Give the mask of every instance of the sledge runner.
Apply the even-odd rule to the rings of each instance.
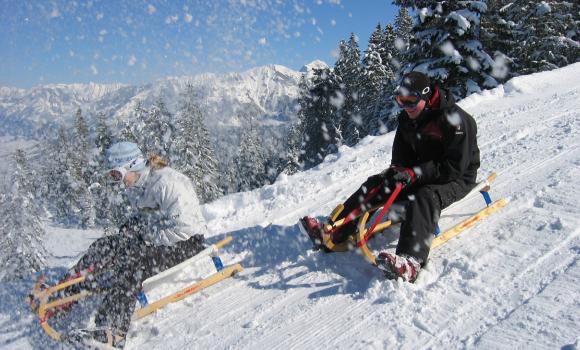
[[[59,296],[61,298],[78,293],[84,289],[100,293],[104,297],[95,316],[95,328],[90,330],[79,330],[63,336],[63,339],[77,345],[82,342],[91,343],[104,343],[117,348],[123,348],[137,299],[143,281],[192,257],[205,248],[203,234],[207,229],[193,185],[186,176],[169,167],[163,159],[154,156],[146,160],[136,144],[129,142],[120,142],[111,146],[106,153],[106,160],[110,168],[108,174],[112,181],[122,184],[128,189],[132,205],[138,213],[123,226],[118,234],[100,238],[89,247],[86,253],[62,280],[71,280],[86,274],[86,280],[62,290]]]
[[[375,262],[388,279],[402,278],[407,281],[414,282],[420,269],[426,264],[437,223],[443,209],[467,195],[476,183],[477,171],[480,165],[479,149],[477,143],[477,128],[475,120],[456,104],[451,93],[434,85],[426,75],[418,72],[412,72],[405,75],[397,91],[396,102],[403,109],[398,117],[399,125],[395,135],[390,168],[368,178],[357,191],[335,210],[325,225],[325,230],[332,230],[332,243],[340,244],[357,231],[357,223],[355,219],[337,228],[333,223],[350,216],[354,219],[357,214],[382,204],[387,200],[397,184],[401,184],[402,189],[391,210],[401,223],[400,236],[395,254],[385,251],[381,252]],[[308,233],[317,247],[328,250],[322,242],[323,227],[315,218],[305,217],[300,220],[301,228]]]

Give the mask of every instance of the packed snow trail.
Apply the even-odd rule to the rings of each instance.
[[[227,349],[315,349],[319,348],[364,349],[478,348],[485,349],[552,349],[580,343],[580,266],[580,89],[580,63],[557,70],[517,78],[496,89],[471,96],[460,103],[477,121],[482,164],[480,179],[496,170],[499,176],[492,185],[491,195],[495,200],[506,196],[510,201],[508,206],[430,254],[430,265],[422,271],[416,284],[386,280],[356,252],[328,254],[310,251],[310,241],[301,234],[296,224],[298,218],[307,214],[325,216],[370,176],[389,165],[393,134],[366,138],[353,149],[344,147],[316,168],[291,176],[281,176],[275,184],[254,191],[230,195],[205,206],[203,210],[213,231],[206,236],[213,242],[231,233],[235,240],[222,257],[228,263],[241,261],[246,269],[241,274],[133,324],[126,349],[173,349],[196,348]],[[41,348],[54,347],[24,310],[11,306],[0,320],[3,324],[16,323],[25,329],[21,332],[11,329],[0,335],[4,348]],[[475,197],[460,208],[454,208],[443,221],[454,221],[484,206],[482,198]],[[370,242],[371,249],[396,247],[396,227]],[[79,252],[90,240],[76,242]],[[62,267],[63,258],[54,263]]]
[[[559,70],[514,79],[502,87],[466,98],[461,104],[478,122],[482,161],[481,178],[493,170],[500,173],[490,192],[494,198],[507,197],[512,201],[506,208],[439,249],[432,252],[430,266],[421,275],[416,285],[386,281],[356,253],[324,254],[309,251],[310,243],[299,232],[295,221],[305,214],[326,215],[352,192],[369,176],[385,168],[389,163],[393,135],[370,137],[353,149],[344,148],[316,168],[290,177],[282,176],[276,184],[255,191],[229,196],[204,207],[217,238],[230,231],[236,239],[230,258],[242,260],[247,269],[239,278],[188,301],[189,305],[177,305],[157,316],[148,323],[134,325],[135,337],[129,341],[130,348],[156,344],[172,345],[176,349],[186,346],[221,348],[283,349],[292,348],[434,348],[451,347],[512,348],[515,343],[527,348],[558,347],[573,343],[580,334],[580,290],[564,286],[568,280],[573,286],[578,280],[580,248],[580,119],[580,83],[571,77],[580,76],[580,63]],[[392,232],[370,243],[376,250],[382,245],[396,246],[396,233]],[[474,212],[484,204],[482,199],[475,197],[465,207],[454,209],[457,214]],[[565,301],[557,302],[546,297],[559,294],[551,285],[562,285]],[[174,338],[164,337],[169,330]]]

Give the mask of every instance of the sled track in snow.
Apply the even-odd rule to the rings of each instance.
[[[577,230],[574,236],[567,242],[550,252],[550,260],[555,260],[560,261],[560,265],[552,270],[548,277],[541,281],[535,292],[531,292],[529,297],[522,300],[503,315],[500,316],[495,319],[496,322],[492,324],[485,324],[486,327],[478,332],[467,337],[461,342],[465,344],[472,341],[473,345],[477,345],[483,336],[494,328],[499,326],[503,322],[510,318],[517,310],[526,305],[534,298],[538,297],[549,286],[558,278],[567,273],[576,265],[580,259],[577,253],[569,254],[570,256],[566,257],[566,260],[562,261],[560,257],[553,256],[566,250],[573,251],[573,247],[577,247],[580,242],[577,237],[580,235],[580,230]],[[521,273],[518,277],[519,281],[524,281],[525,277]],[[547,254],[540,259],[544,261],[548,259]],[[539,268],[538,262],[534,268],[535,269]]]

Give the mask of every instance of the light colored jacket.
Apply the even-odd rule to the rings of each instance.
[[[196,234],[204,234],[208,231],[194,187],[189,178],[177,171],[169,167],[154,170],[148,167],[141,173],[131,200],[138,210],[143,228],[141,235],[144,240],[152,243],[157,246],[170,246],[180,241],[186,240]]]

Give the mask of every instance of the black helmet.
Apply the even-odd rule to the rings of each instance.
[[[414,95],[418,95],[422,100],[429,101],[432,95],[433,91],[430,80],[428,76],[420,72],[413,71],[404,75],[398,88],[397,89],[396,93],[403,96]]]

